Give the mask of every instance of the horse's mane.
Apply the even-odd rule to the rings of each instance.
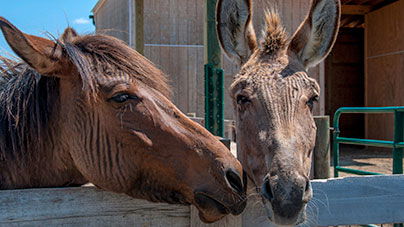
[[[33,150],[41,149],[43,133],[49,119],[54,108],[54,104],[58,97],[58,87],[59,79],[51,77],[43,77],[24,63],[19,63],[6,58],[0,57],[0,162],[6,158],[17,159],[24,157],[28,158],[29,151]]]
[[[11,60],[0,56],[0,163],[6,159],[16,160],[24,157],[28,159],[31,153],[43,148],[44,138],[50,117],[57,107],[57,103],[59,99],[59,86],[60,78],[41,75],[25,63]],[[90,94],[96,94],[98,90],[97,76],[104,71],[105,64],[111,65],[142,83],[161,92],[165,97],[170,97],[171,91],[164,74],[149,61],[117,39],[103,35],[87,35],[76,37],[72,42],[56,42],[74,65],[77,69],[80,75],[84,91]]]

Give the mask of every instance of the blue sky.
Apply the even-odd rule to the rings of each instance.
[[[72,27],[81,34],[90,33],[94,32],[95,28],[92,24],[88,17],[91,13],[91,9],[95,6],[97,0],[0,0],[0,16],[4,17],[19,28],[21,30],[26,33],[44,37],[46,37],[46,32],[49,32],[57,38],[69,24]],[[0,55],[4,55],[4,52],[12,52],[0,32]]]

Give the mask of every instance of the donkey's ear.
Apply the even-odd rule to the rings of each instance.
[[[61,66],[65,65],[66,67],[67,60],[62,58],[62,51],[60,46],[50,40],[26,34],[22,32],[4,18],[0,17],[0,27],[8,43],[15,53],[28,64],[41,74],[50,75],[54,75],[58,74],[63,67]]]
[[[252,53],[257,47],[256,37],[252,22],[252,0],[219,0],[216,11],[217,29],[218,37],[221,45],[226,55],[240,65],[244,64],[248,60]]]
[[[288,49],[293,52],[298,56],[305,67],[307,69],[316,65],[322,61],[330,52],[335,42],[338,33],[339,27],[341,5],[339,0],[312,0],[312,3],[310,11],[308,15],[297,31],[294,35]]]

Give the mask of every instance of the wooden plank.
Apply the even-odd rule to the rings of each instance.
[[[167,62],[168,64],[168,69],[170,81],[171,84],[173,89],[173,102],[175,105],[179,105],[179,94],[180,86],[179,79],[180,63],[177,61],[179,56],[179,48],[177,47],[170,48],[172,47],[169,48],[169,58],[163,60]]]
[[[326,179],[330,177],[330,125],[329,116],[315,116],[314,118],[317,128],[316,138],[316,142],[315,147],[313,152],[314,174],[314,179]]]
[[[160,20],[156,22],[160,25],[157,29],[159,30],[160,41],[156,42],[152,44],[170,44],[169,32],[169,28],[171,21],[169,7],[170,9],[170,1],[166,0],[158,0],[157,3],[159,6],[159,8]]]
[[[160,68],[163,72],[167,74],[171,86],[173,86],[173,84],[171,82],[173,79],[173,77],[169,74],[171,73],[170,68],[170,62],[169,60],[171,56],[170,55],[170,50],[172,50],[168,47],[155,47],[158,48],[160,51],[160,55],[161,61],[160,66],[161,66]],[[173,96],[172,98],[174,98],[174,93]],[[175,89],[174,87],[173,90]]]
[[[145,44],[153,43],[157,43],[160,36],[158,34],[159,29],[155,29],[158,25],[158,20],[161,16],[157,13],[156,6],[157,8],[156,0],[146,0],[144,6],[144,35],[145,41],[144,39]]]
[[[194,21],[194,25],[196,29],[194,34],[195,40],[192,40],[192,43],[195,44],[203,45],[204,41],[204,20],[205,4],[205,0],[196,0],[196,21]]]
[[[171,205],[163,203],[151,203],[144,200],[137,200],[125,195],[108,192],[91,187],[83,187],[80,188],[29,189],[21,190],[0,191],[0,226],[58,226],[62,225],[71,226],[165,226],[189,226],[189,222],[190,208],[187,206]]]
[[[169,8],[163,10],[169,10],[170,16],[170,22],[168,26],[168,28],[166,32],[168,32],[169,42],[171,44],[178,44],[178,28],[177,30],[178,24],[178,15],[179,13],[176,6],[177,0],[166,0],[170,2]]]
[[[341,11],[342,15],[364,15],[368,13],[372,10],[372,6],[368,5],[342,5],[342,7]]]
[[[135,0],[135,24],[134,22],[135,28],[135,48],[140,54],[144,54],[144,0]]]
[[[207,224],[202,222],[199,218],[198,211],[194,206],[191,206],[191,208],[190,227],[241,227],[242,225],[242,216],[237,216],[229,215],[223,218],[223,219],[211,224]]]
[[[188,73],[188,69],[189,65],[188,60],[188,56],[187,47],[177,47],[178,50],[176,59],[171,59],[172,63],[170,64],[176,64],[177,66],[176,74],[178,90],[178,103],[176,103],[179,108],[182,112],[187,113],[189,112],[188,105],[189,101],[188,94],[188,79],[190,75]]]
[[[404,175],[395,175],[393,176],[386,176],[352,177],[323,180],[316,180],[312,181],[314,197],[308,205],[307,212],[308,216],[307,223],[304,223],[300,226],[329,226],[344,225],[365,224],[404,223]],[[259,197],[250,196],[247,208],[243,215],[243,226],[265,227],[271,225],[267,219]],[[251,194],[257,193],[250,189]]]
[[[197,113],[197,77],[202,75],[198,75],[197,72],[198,63],[197,60],[197,48],[187,48],[188,58],[188,65],[187,70],[188,70],[187,74],[188,78],[188,112],[191,113]]]
[[[205,114],[204,107],[205,98],[204,95],[204,49],[202,48],[198,48],[197,53],[197,63],[198,61],[197,68],[197,86],[196,90],[197,96],[197,116],[200,117],[204,117],[204,112]]]
[[[404,189],[404,176],[400,175],[394,176],[357,177],[344,178],[340,179],[317,181],[313,182],[313,187],[316,199],[312,201],[312,207],[317,207],[318,211],[318,224],[322,226],[327,225],[361,224],[404,223]]]

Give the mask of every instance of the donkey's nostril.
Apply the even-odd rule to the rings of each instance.
[[[270,183],[268,178],[266,178],[262,187],[262,193],[264,197],[270,201],[272,201],[274,197],[272,191]]]
[[[239,193],[243,193],[244,191],[244,189],[242,181],[239,175],[232,170],[230,169],[226,171],[226,178],[230,186]]]
[[[309,191],[310,189],[310,182],[311,181],[307,180],[305,188],[305,192]]]
[[[308,203],[312,197],[311,184],[309,180],[307,180],[306,183],[305,188],[303,194],[303,201],[304,203]]]

